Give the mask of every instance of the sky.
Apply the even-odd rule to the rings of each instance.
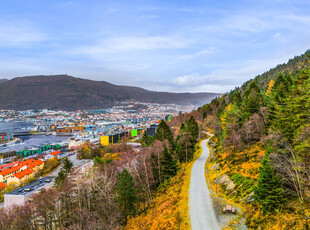
[[[110,82],[114,84],[136,86],[156,91],[185,92],[226,92],[264,72],[310,49],[310,0],[304,0],[179,0],[110,0],[0,0],[0,78],[12,78],[20,76],[66,74],[77,77]]]

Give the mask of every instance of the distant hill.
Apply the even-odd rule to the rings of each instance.
[[[7,79],[0,79],[0,84],[5,82],[9,80]]]
[[[86,109],[105,108],[110,107],[122,101],[135,101],[157,103],[163,104],[166,103],[173,103],[183,105],[194,105],[199,106],[209,102],[221,94],[215,93],[174,93],[149,91],[138,87],[120,86],[103,81],[96,81],[83,79],[65,75],[43,76],[37,76],[19,77],[5,81],[0,84],[0,109],[13,109],[18,110],[46,108],[51,109],[73,110],[82,109]]]

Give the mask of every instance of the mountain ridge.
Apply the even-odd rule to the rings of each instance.
[[[125,86],[115,85],[105,81],[95,81],[87,79],[73,77],[68,75],[38,75],[34,76],[17,77],[0,83],[0,109],[14,109],[18,110],[47,108],[50,109],[63,109],[67,110],[88,109],[105,108],[110,107],[122,101],[135,101],[165,104],[173,103],[183,105],[194,105],[198,106],[209,102],[216,97],[222,95],[218,93],[174,93],[150,91],[139,87],[131,86]]]

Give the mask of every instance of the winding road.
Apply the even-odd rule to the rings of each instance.
[[[207,139],[201,142],[202,152],[201,156],[199,157],[193,165],[191,173],[191,179],[189,193],[189,211],[192,229],[195,230],[216,230],[220,229],[218,222],[216,218],[209,190],[207,186],[204,171],[204,167],[207,159],[209,155],[209,148],[207,147],[207,143],[209,139]]]

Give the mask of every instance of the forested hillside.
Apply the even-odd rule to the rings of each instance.
[[[215,177],[215,170],[211,171],[210,181],[213,185],[220,184],[220,193],[230,199],[244,205],[248,211],[248,216],[246,222],[247,226],[252,229],[301,229],[309,227],[310,209],[309,195],[310,191],[310,154],[310,64],[309,51],[304,54],[291,60],[286,64],[280,65],[266,73],[261,75],[217,99],[199,109],[203,115],[206,126],[213,130],[215,135],[212,140],[215,152],[211,160],[211,169],[218,168],[219,177]],[[228,188],[216,178],[228,178],[234,182],[233,189]]]

